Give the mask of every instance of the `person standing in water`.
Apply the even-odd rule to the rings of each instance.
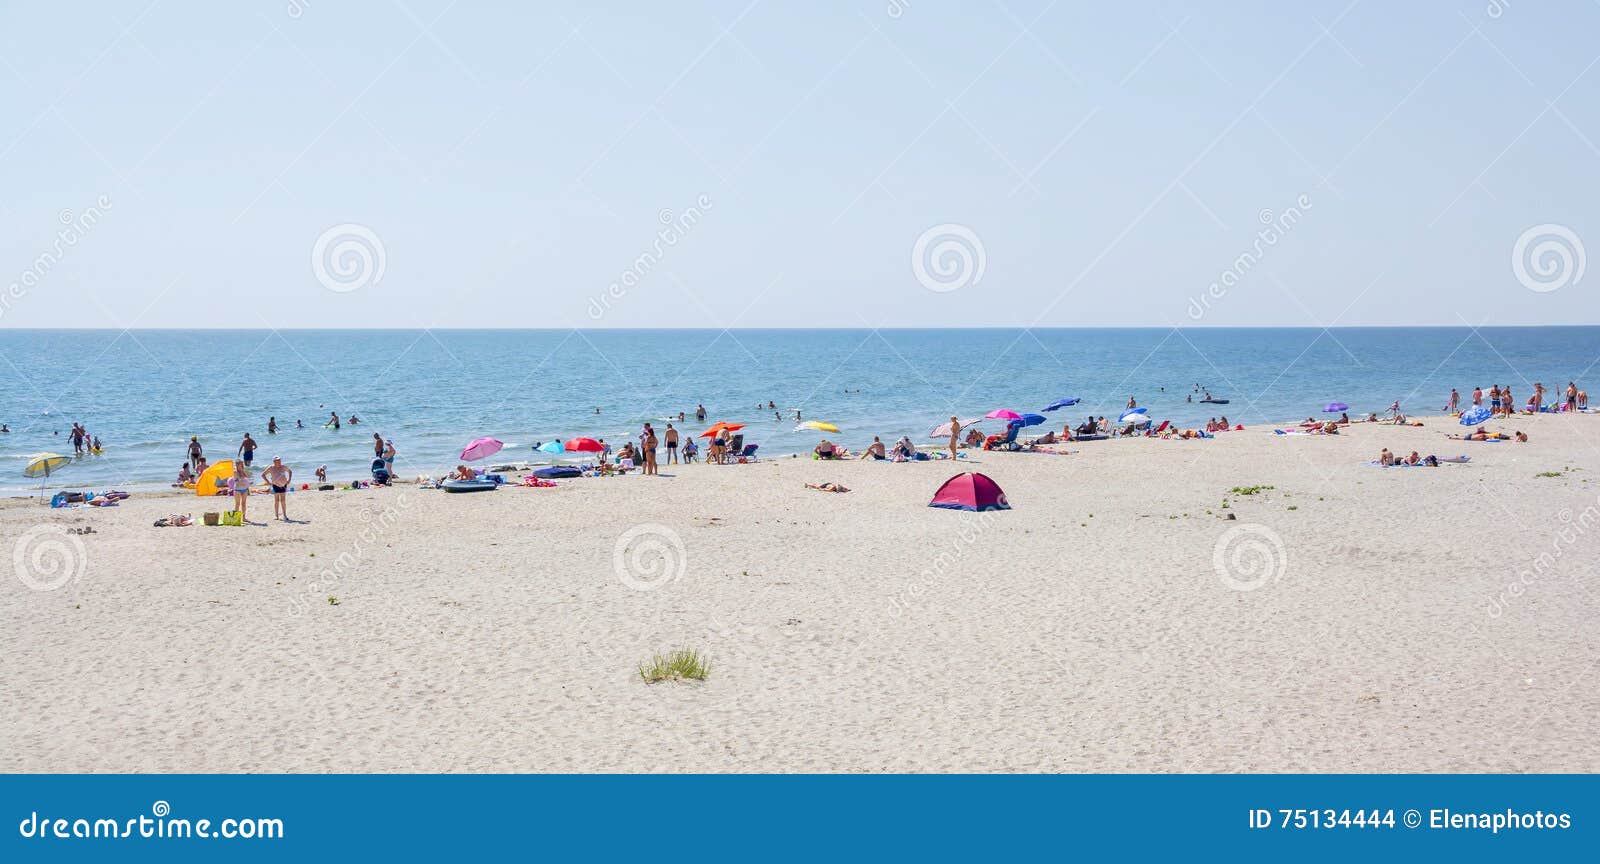
[[[198,441],[197,436],[192,436],[188,446],[188,451],[189,461],[197,466],[196,470],[199,474],[199,466],[203,460],[203,452],[202,445]]]
[[[247,431],[239,447],[238,452],[245,468],[249,468],[252,464],[254,451],[257,449],[257,444]]]
[[[287,522],[286,495],[292,481],[293,471],[282,463],[281,457],[274,457],[271,465],[261,473],[262,479],[270,485],[273,497],[274,509],[274,517]]]
[[[706,416],[706,410],[702,404],[697,404],[696,414],[697,422],[703,422]]]
[[[331,412],[329,424],[335,430],[339,430],[341,427],[340,419],[336,412]]]
[[[267,425],[267,434],[277,434],[277,425],[274,417],[269,417],[269,421]]]

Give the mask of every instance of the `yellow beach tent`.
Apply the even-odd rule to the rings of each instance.
[[[228,479],[234,474],[234,464],[232,460],[223,460],[209,465],[195,482],[195,489],[198,496],[209,497],[226,491]]]

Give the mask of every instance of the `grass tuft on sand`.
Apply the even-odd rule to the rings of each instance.
[[[639,667],[639,673],[642,679],[648,683],[656,683],[662,681],[705,680],[709,673],[710,667],[709,660],[695,650],[686,648],[670,652],[666,655],[656,654],[650,662]]]

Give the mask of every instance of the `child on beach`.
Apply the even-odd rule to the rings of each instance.
[[[228,491],[233,496],[234,504],[234,509],[241,513],[241,522],[249,522],[246,514],[249,491],[250,476],[243,462],[234,462],[234,474],[227,481]]]

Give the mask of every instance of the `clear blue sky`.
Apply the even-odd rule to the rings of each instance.
[[[610,326],[1323,325],[1600,323],[1600,225],[1595,206],[1600,185],[1600,3],[1117,3],[968,2],[569,4],[283,1],[271,3],[135,2],[6,4],[0,23],[0,287],[23,282],[19,297],[5,292],[0,327]],[[1525,288],[1511,264],[1523,231],[1546,223],[1588,242],[1583,277],[1548,292]],[[942,222],[962,226],[983,247],[981,280],[929,291],[911,265],[918,236]],[[331,291],[311,263],[319,235],[342,223],[364,226],[382,245],[382,278]],[[1258,231],[1293,207],[1299,219],[1256,253]],[[1228,272],[1228,288],[1198,317],[1192,303]]]

